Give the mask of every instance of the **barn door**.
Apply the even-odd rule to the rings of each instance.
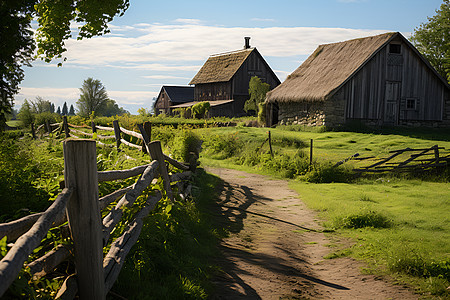
[[[384,123],[387,125],[397,125],[398,123],[399,108],[400,90],[400,82],[386,82],[385,104],[384,117]]]

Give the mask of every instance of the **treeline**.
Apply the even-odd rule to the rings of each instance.
[[[65,101],[62,107],[58,106],[55,112],[55,104],[38,96],[37,96],[35,100],[29,100],[25,99],[23,104],[18,113],[17,118],[22,121],[24,126],[28,126],[32,123],[39,124],[43,124],[47,121],[51,123],[59,122],[61,120],[61,116],[73,116],[77,115],[84,118],[92,118],[98,116],[110,117],[119,115],[130,114],[123,107],[119,107],[115,100],[109,98],[105,88],[99,80],[89,78],[84,81],[82,88],[80,88],[80,98],[76,101],[77,112],[72,104],[69,107]]]

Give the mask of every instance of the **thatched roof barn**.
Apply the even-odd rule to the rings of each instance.
[[[194,87],[188,86],[162,86],[160,92],[154,105],[154,112],[157,114],[163,113],[167,114],[171,114],[172,110],[172,106],[183,104],[194,100]]]
[[[250,38],[246,37],[244,49],[210,56],[199,71],[194,77],[189,84],[195,85],[194,96],[195,101],[209,101],[212,107],[216,107],[213,116],[220,115],[232,117],[246,115],[243,109],[245,101],[249,98],[248,90],[250,78],[257,75],[262,81],[268,83],[273,88],[281,84],[278,78],[256,48],[250,47]],[[219,105],[215,105],[214,101],[223,101],[219,110]]]
[[[450,122],[449,86],[412,44],[399,33],[392,32],[385,34],[319,46],[298,69],[293,72],[280,86],[268,93],[267,100],[269,104],[269,126],[276,122],[315,125],[339,126],[353,120],[372,125],[417,125],[448,126]]]

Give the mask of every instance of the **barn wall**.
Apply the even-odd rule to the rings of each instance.
[[[385,101],[387,84],[397,82],[399,86],[398,102],[395,108],[395,123],[390,125],[396,125],[417,126],[417,124],[426,124],[434,126],[446,126],[450,119],[448,90],[442,82],[411,48],[400,39],[391,43],[401,44],[401,54],[395,54],[389,53],[388,44],[380,51],[341,88],[347,103],[345,114],[347,120],[357,119],[373,125],[381,125],[386,124],[385,114],[387,114]],[[415,103],[414,107],[408,106],[408,102]],[[445,121],[440,125],[435,122]]]
[[[253,51],[239,69],[236,73],[233,78],[233,95],[242,95],[249,96],[248,92],[250,79],[254,76],[258,76],[262,81],[269,84],[272,89],[279,85],[279,81],[278,78],[274,77],[270,69],[264,61],[262,57],[255,51]]]
[[[155,104],[155,113],[158,114],[163,113],[168,114],[169,112],[169,107],[171,104],[170,99],[166,92],[163,89],[158,96],[158,97]]]
[[[196,84],[194,91],[194,101],[204,101],[227,100],[233,99],[231,91],[231,81],[228,82],[223,82],[203,84]]]

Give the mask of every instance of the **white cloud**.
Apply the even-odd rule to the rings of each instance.
[[[130,26],[116,28],[112,28],[112,33],[128,30],[133,30],[135,36],[127,37],[109,35],[78,41],[72,39],[67,42],[67,56],[69,65],[99,66],[110,65],[127,65],[132,68],[139,68],[143,65],[156,67],[167,64],[169,68],[178,62],[184,62],[187,66],[193,62],[204,62],[211,54],[240,49],[244,43],[243,36],[251,36],[251,45],[257,47],[263,56],[286,57],[310,54],[319,44],[335,42],[377,34],[385,32],[381,30],[371,30],[336,28],[290,27],[249,28],[239,27],[230,28],[192,24],[171,25],[149,24],[134,25],[131,29]]]
[[[15,104],[21,106],[24,100],[25,99],[34,100],[38,96],[40,96],[47,100],[48,100],[55,104],[55,106],[62,106],[65,101],[69,105],[74,104],[79,97],[79,88],[62,88],[44,87],[40,88],[26,87],[21,87],[19,94],[15,98]]]
[[[197,25],[203,23],[201,20],[197,19],[185,19],[179,18],[175,20],[175,22],[180,23],[195,25]]]

